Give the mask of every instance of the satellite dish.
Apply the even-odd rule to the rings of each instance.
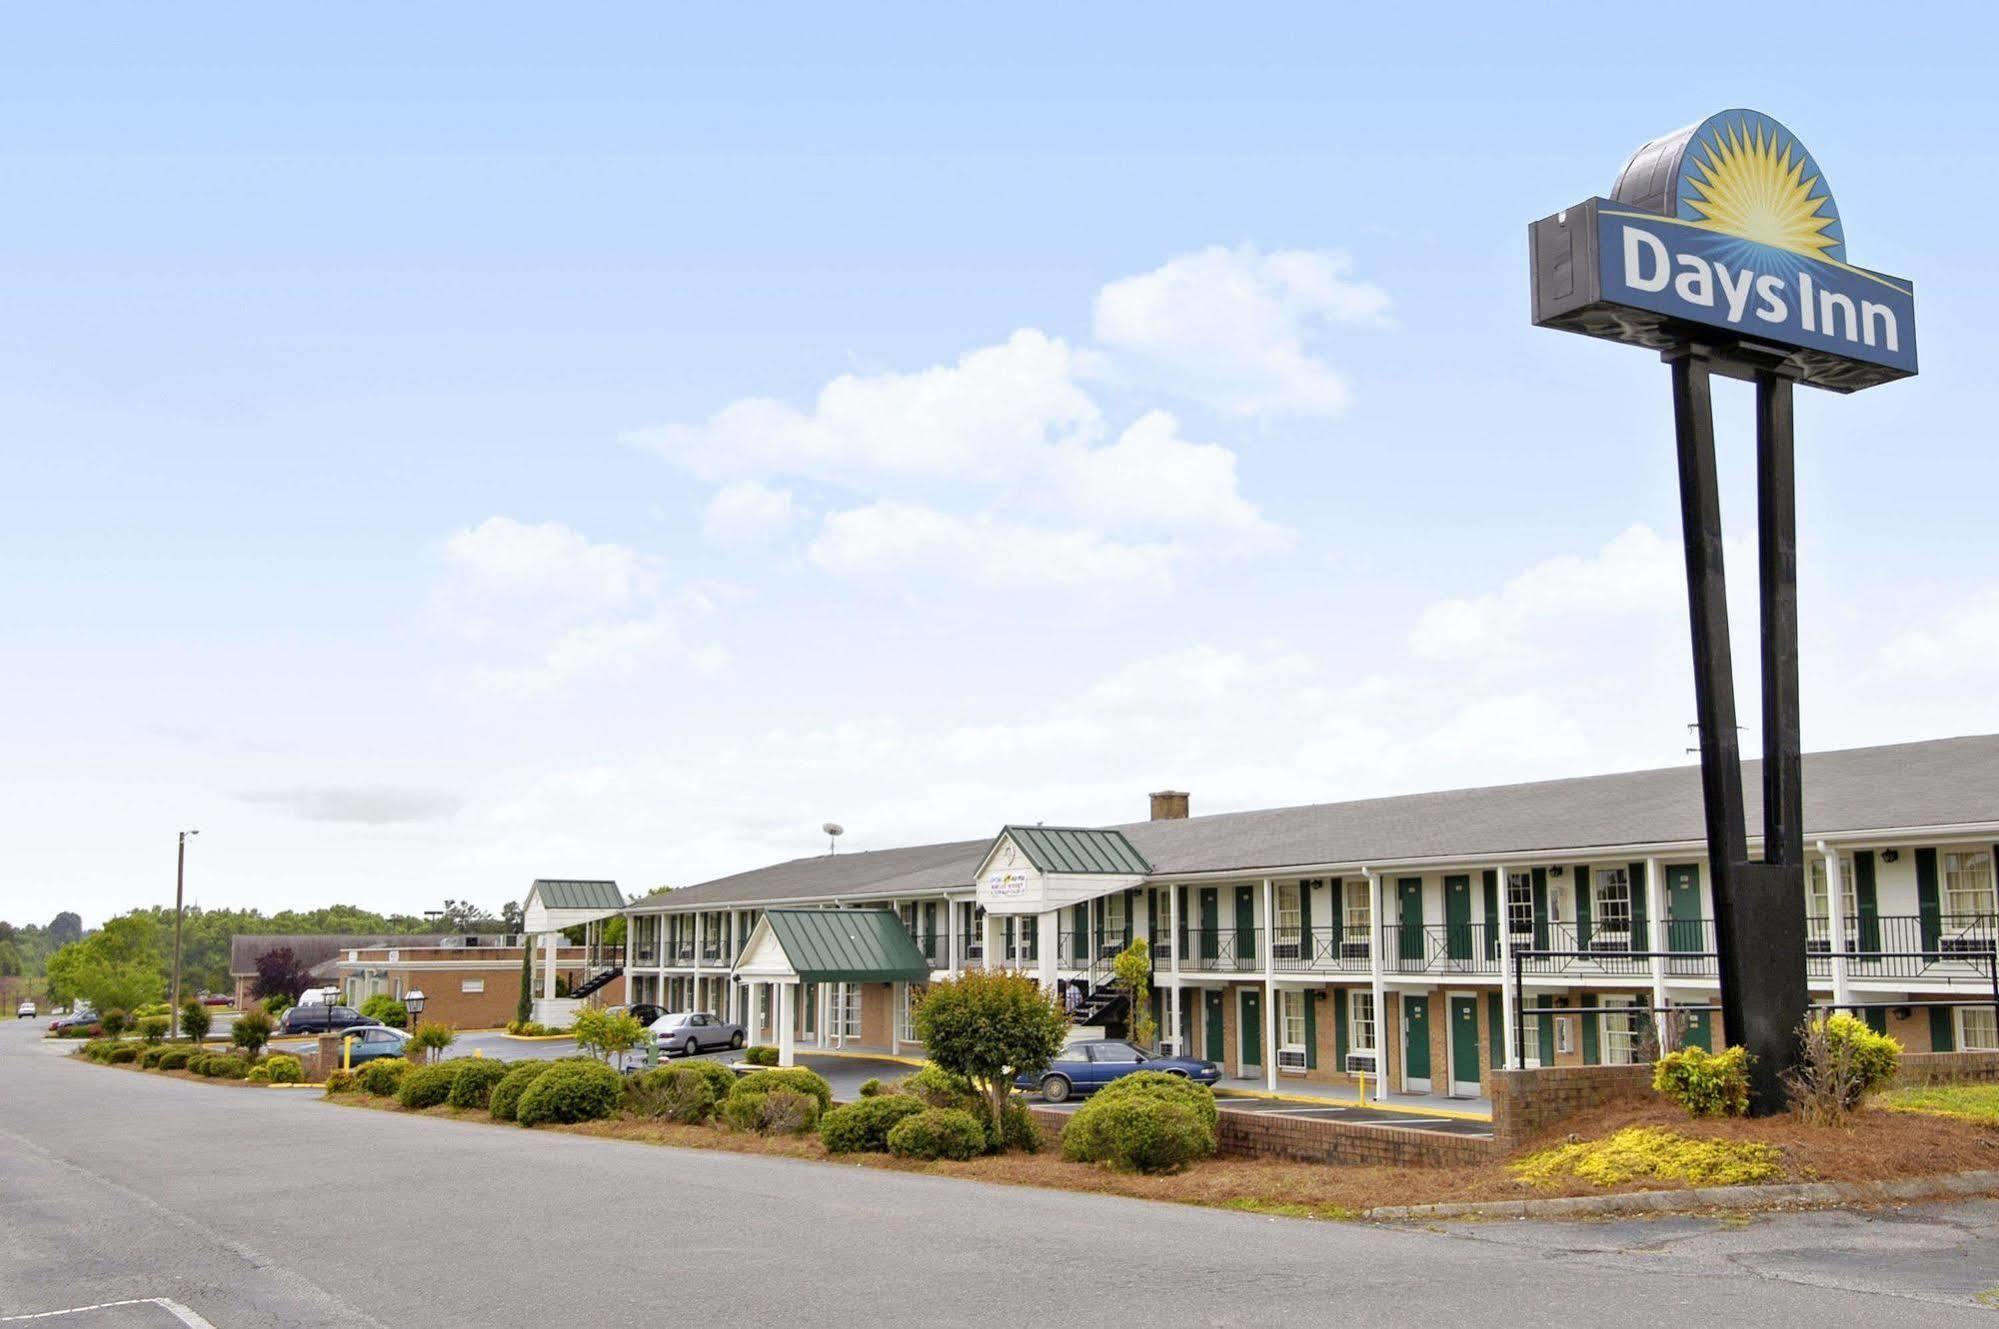
[[[844,828],[840,823],[830,821],[822,825],[822,831],[829,836],[829,854],[836,852],[836,839],[844,833]]]

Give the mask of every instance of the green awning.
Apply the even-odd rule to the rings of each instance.
[[[933,970],[895,913],[882,909],[769,910],[764,916],[798,978],[806,982],[923,982],[929,980]]]
[[[1002,836],[1010,836],[1032,863],[1044,872],[1071,874],[1121,875],[1149,875],[1151,867],[1120,831],[1089,828],[1026,826],[1011,825],[1003,828]]]

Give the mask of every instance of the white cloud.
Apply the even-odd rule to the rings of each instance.
[[[479,679],[493,691],[516,697],[545,693],[583,677],[631,677],[670,654],[700,672],[714,672],[725,665],[727,656],[714,647],[691,649],[682,647],[670,625],[659,619],[637,619],[625,621],[587,624],[562,633],[531,665],[482,670]]]
[[[1051,583],[1075,585],[1166,579],[1174,551],[1164,543],[1126,543],[1083,530],[1051,530],[987,518],[968,518],[926,507],[884,502],[829,514],[808,553],[813,563],[841,575],[890,574],[921,577],[968,575],[987,584]]]
[[[1344,410],[1350,397],[1345,379],[1313,346],[1328,325],[1380,323],[1390,302],[1380,287],[1351,279],[1352,260],[1336,250],[1263,252],[1250,245],[1229,249],[1217,246],[1174,258],[1155,270],[1111,282],[1098,293],[1094,314],[1094,337],[1116,354],[1115,366],[1136,378],[1243,416],[1271,413],[1329,416]]]
[[[623,545],[593,543],[566,525],[552,522],[532,525],[497,515],[448,537],[444,550],[451,563],[486,586],[502,590],[557,594],[607,604],[622,604],[650,592],[658,583],[658,570],[653,561]]]
[[[703,535],[710,543],[732,547],[751,547],[766,544],[789,529],[797,515],[793,495],[789,490],[773,488],[754,480],[740,480],[725,485],[713,495],[703,514]]]
[[[1938,681],[1999,673],[1999,590],[1978,593],[1946,613],[1941,625],[1904,631],[1881,646],[1874,661],[1874,672],[1889,679]]]
[[[1209,528],[1234,534],[1249,548],[1271,548],[1287,542],[1288,532],[1268,521],[1239,491],[1236,454],[1223,447],[1189,442],[1180,436],[1178,422],[1166,411],[1151,411],[1136,421],[1109,447],[1071,449],[1062,459],[1060,475],[1075,509],[1093,519],[1172,529]]]

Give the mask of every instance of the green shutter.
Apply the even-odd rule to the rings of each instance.
[[[1087,905],[1078,905],[1073,907],[1071,912],[1072,932],[1072,961],[1084,961],[1088,954],[1088,923],[1089,913]]]
[[[1543,1012],[1537,1017],[1540,1049],[1538,1059],[1540,1066],[1551,1067],[1556,1063],[1554,1016],[1552,1012]]]
[[[1859,916],[1860,932],[1858,948],[1863,953],[1878,952],[1881,948],[1874,852],[1862,850],[1854,853],[1856,908]]]
[[[1628,864],[1628,877],[1631,895],[1632,947],[1634,951],[1651,951],[1648,912],[1648,886],[1645,861],[1638,861]]]
[[[1941,924],[1941,910],[1939,886],[1937,849],[1933,848],[1918,848],[1915,853],[1921,946],[1927,959],[1937,959]]]
[[[1120,947],[1128,946],[1135,935],[1135,910],[1136,888],[1128,888],[1124,893],[1124,931],[1120,943]]]
[[[1584,951],[1589,949],[1591,930],[1591,883],[1588,865],[1574,865],[1571,870],[1575,901],[1576,929],[1575,950]]]
[[[1489,992],[1487,1004],[1487,1013],[1490,1065],[1496,1069],[1505,1067],[1507,1060],[1504,1038],[1504,1022],[1503,999],[1499,992]]]
[[[923,924],[924,948],[927,956],[935,957],[937,936],[936,917],[937,907],[935,901],[923,903]]]
[[[1502,922],[1499,904],[1498,874],[1496,869],[1485,869],[1482,876],[1484,905],[1485,957],[1489,963],[1498,959],[1500,933]]]
[[[1593,993],[1584,992],[1579,995],[1579,1019],[1582,1035],[1581,1042],[1584,1064],[1589,1065],[1599,1065],[1600,1057],[1598,1014]]]
[[[1316,1017],[1315,1012],[1319,992],[1309,989],[1302,992],[1304,1020],[1306,1067],[1309,1071],[1317,1067]]]
[[[1887,1008],[1883,1006],[1868,1006],[1863,1009],[1863,1015],[1866,1025],[1876,1033],[1885,1035],[1887,1031]]]
[[[1931,1052],[1955,1052],[1955,1045],[1952,1007],[1932,1007],[1929,1011],[1931,1043]]]
[[[1549,918],[1547,875],[1545,867],[1534,867],[1532,871],[1532,892],[1534,939],[1534,949],[1544,950],[1548,948],[1549,934]]]
[[[1238,968],[1246,968],[1255,956],[1255,921],[1254,888],[1245,886],[1236,888],[1236,918],[1235,963]]]
[[[1314,939],[1312,899],[1316,882],[1309,880],[1299,882],[1301,933],[1299,948],[1299,959],[1302,965],[1309,967],[1317,959]],[[1311,1026],[1310,1003],[1308,1002],[1307,1010],[1308,1030]]]
[[[1330,880],[1329,898],[1330,920],[1328,928],[1330,937],[1330,956],[1336,960],[1341,954],[1344,911],[1344,887],[1343,878],[1335,877]]]

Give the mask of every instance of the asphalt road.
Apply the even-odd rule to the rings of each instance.
[[[0,1030],[0,1325],[11,1317],[121,1301],[128,1304],[31,1322],[57,1329],[139,1326],[609,1326],[638,1323],[917,1326],[1012,1323],[1535,1325],[1943,1326],[1993,1323],[1970,1298],[1999,1283],[1999,1205],[1725,1221],[1672,1220],[1571,1226],[1516,1223],[1434,1229],[1384,1228],[1287,1220],[718,1152],[688,1151],[329,1106],[312,1094],[196,1083],[94,1067],[45,1050],[27,1023]]]

